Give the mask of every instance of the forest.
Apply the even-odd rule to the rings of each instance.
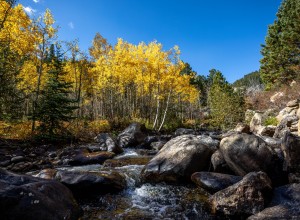
[[[100,33],[96,33],[88,51],[80,50],[78,38],[68,42],[59,40],[59,27],[55,24],[55,19],[49,9],[42,15],[36,19],[32,18],[24,11],[24,7],[15,0],[1,0],[0,19],[0,136],[15,138],[31,138],[35,136],[68,136],[78,138],[80,133],[84,136],[92,136],[102,131],[123,127],[134,121],[145,123],[147,128],[158,131],[169,130],[179,127],[226,129],[232,128],[237,122],[243,121],[246,106],[244,97],[245,92],[242,88],[255,84],[262,88],[271,89],[279,84],[288,84],[293,79],[297,79],[299,63],[299,25],[296,21],[294,13],[287,13],[292,10],[297,1],[284,1],[277,15],[278,19],[269,28],[265,44],[262,48],[261,70],[230,85],[220,71],[214,69],[210,70],[207,76],[196,73],[189,64],[180,58],[180,49],[176,45],[168,50],[164,50],[162,44],[156,41],[134,45],[120,38],[115,45],[111,45]]]
[[[11,130],[19,130],[19,135],[27,138],[35,135],[52,136],[75,135],[83,130],[91,131],[92,135],[99,131],[121,126],[133,121],[144,122],[149,129],[158,131],[172,129],[179,126],[195,126],[200,123],[208,123],[217,128],[230,126],[241,119],[241,115],[237,114],[227,118],[229,112],[241,112],[239,104],[235,104],[235,100],[239,99],[239,95],[234,93],[231,87],[220,71],[212,70],[207,77],[198,75],[192,69],[188,63],[183,62],[180,58],[180,50],[177,45],[168,50],[163,50],[163,45],[155,41],[148,44],[142,42],[137,45],[129,43],[122,39],[118,39],[116,45],[111,45],[100,33],[96,33],[88,52],[79,49],[77,38],[70,42],[63,42],[59,40],[59,29],[56,25],[50,9],[37,19],[31,19],[23,9],[23,6],[12,1],[1,1],[1,24],[0,37],[1,63],[0,134],[4,135]],[[232,103],[226,110],[220,113],[221,102]],[[204,117],[207,105],[211,105],[211,116]]]
[[[220,70],[207,68],[208,73],[196,73],[197,63],[184,59],[184,48],[175,45],[170,48],[155,40],[146,43],[139,39],[133,43],[121,38],[115,40],[113,44],[100,33],[89,35],[80,29],[84,35],[91,36],[90,45],[82,45],[80,39],[65,41],[64,34],[50,9],[44,9],[50,5],[60,8],[65,15],[62,5],[69,8],[71,3],[64,1],[29,0],[37,9],[35,16],[28,12],[29,9],[16,0],[0,0],[0,218],[7,220],[23,220],[162,219],[218,220],[223,219],[300,219],[300,32],[300,0],[282,0],[274,22],[268,26],[264,44],[260,46],[261,58],[258,70],[254,70],[232,83],[228,82]],[[239,11],[243,17],[259,4],[259,9],[276,5],[272,0],[241,2],[238,10],[230,8],[233,1],[214,1],[213,5],[190,0],[183,3],[192,7],[206,5],[207,13],[205,19],[218,4],[219,12],[226,11],[226,23],[233,25],[232,15]],[[122,13],[131,14],[113,1],[92,1],[97,11],[107,2],[114,6],[107,11],[114,16],[111,9],[121,8]],[[231,41],[242,38],[240,25],[234,37],[227,33]],[[252,42],[259,32],[255,30],[246,42]],[[75,0],[71,4],[79,7],[87,2]],[[169,3],[165,7],[170,8],[170,1],[157,1],[156,4]],[[223,33],[216,28],[221,38],[216,38],[223,42]],[[213,53],[222,48],[209,46]],[[236,64],[244,59],[237,60],[226,53]],[[149,2],[144,3],[143,8],[149,10]],[[229,65],[227,60],[220,66],[224,68]],[[251,48],[244,44],[240,51]],[[68,37],[73,36],[69,25]],[[223,9],[222,4],[226,4],[228,11]],[[252,64],[250,58],[245,65]],[[181,25],[179,30],[187,31]],[[93,23],[92,28],[99,24]]]

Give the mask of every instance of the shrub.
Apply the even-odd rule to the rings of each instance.
[[[92,121],[82,120],[75,120],[71,122],[67,125],[66,123],[65,127],[69,132],[71,134],[75,137],[75,139],[83,141],[92,141],[93,139],[97,134],[105,132],[109,132],[111,129],[110,123],[106,120],[96,120]]]
[[[0,121],[0,138],[13,139],[23,140],[31,138],[31,133],[32,135],[31,128],[31,121],[25,121],[13,123],[11,123]]]
[[[274,125],[272,126],[277,126],[278,125],[278,121],[276,117],[272,116],[268,116],[270,117],[267,117],[264,121],[263,125],[265,126]]]

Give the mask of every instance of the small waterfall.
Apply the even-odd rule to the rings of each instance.
[[[130,157],[136,157],[140,156],[136,149],[129,148],[125,148],[123,153],[115,157],[115,159],[125,158]]]
[[[56,168],[57,170],[73,172],[95,172],[100,171],[103,166],[99,164],[92,164],[92,165],[76,166],[60,167]]]
[[[132,191],[130,195],[132,204],[130,208],[123,213],[117,217],[121,219],[125,216],[133,212],[139,212],[154,219],[211,219],[210,214],[205,210],[204,203],[206,199],[206,195],[204,195],[204,192],[200,192],[196,189],[183,186],[175,186],[164,184],[158,184],[154,185],[146,183],[136,188]],[[202,195],[202,198],[200,198],[196,195]]]
[[[125,175],[127,183],[128,189],[129,190],[131,190],[137,186],[140,185],[140,174],[144,166],[142,165],[126,165],[128,166],[117,167],[114,169]]]
[[[109,194],[101,195],[100,197],[89,202],[85,202],[80,204],[84,211],[84,215],[81,220],[98,219],[104,220],[121,219],[176,219],[209,220],[214,219],[207,207],[207,199],[208,195],[200,189],[193,186],[179,185],[170,185],[162,183],[156,185],[141,182],[141,172],[144,166],[130,163],[137,163],[140,159],[145,158],[144,151],[126,148],[124,153],[114,157],[114,160],[127,161],[127,163],[115,163],[121,165],[116,167],[110,167],[106,165],[98,165],[100,164],[71,167],[58,167],[57,170],[75,172],[104,173],[114,170],[125,176],[127,184],[127,188],[118,194]]]

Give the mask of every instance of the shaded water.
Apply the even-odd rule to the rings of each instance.
[[[85,172],[97,172],[102,171],[115,170],[124,175],[127,183],[127,189],[117,194],[110,194],[102,195],[91,201],[78,201],[85,213],[80,220],[86,220],[97,219],[106,220],[122,219],[126,220],[163,219],[206,220],[215,219],[215,216],[211,215],[207,204],[208,194],[203,190],[192,185],[170,185],[163,183],[157,184],[141,183],[140,174],[144,166],[133,164],[112,168],[97,164],[91,165],[67,167],[56,167],[57,170]],[[143,158],[147,152],[134,149],[125,149],[124,153],[114,157],[114,159],[135,158]],[[27,173],[35,176],[38,172]]]
[[[88,203],[85,202],[81,204],[84,212],[83,220],[92,219],[165,219],[191,219],[195,220],[200,219],[213,219],[206,204],[207,198],[207,194],[203,191],[193,186],[178,186],[163,184],[152,185],[148,183],[144,184],[140,182],[140,174],[143,168],[143,165],[131,165],[113,168],[126,176],[127,189],[118,194],[110,194],[104,195]],[[89,171],[96,172],[100,170],[107,169],[100,165],[90,165],[92,166],[72,167],[66,169],[74,170]],[[127,149],[124,153],[115,158],[138,157],[141,155],[135,149]]]

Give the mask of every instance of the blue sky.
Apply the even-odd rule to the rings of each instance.
[[[72,40],[78,38],[82,49],[87,51],[97,31],[112,44],[116,44],[117,38],[122,38],[131,43],[137,44],[142,41],[147,43],[156,40],[164,45],[165,51],[176,45],[180,47],[182,60],[189,63],[198,74],[207,75],[209,70],[213,68],[220,70],[230,83],[246,74],[259,69],[260,50],[266,35],[268,25],[274,22],[281,0],[150,0],[50,0],[19,0],[28,10],[32,9],[33,15],[36,16],[49,8],[52,12],[57,23],[60,27],[59,36],[60,40]]]

